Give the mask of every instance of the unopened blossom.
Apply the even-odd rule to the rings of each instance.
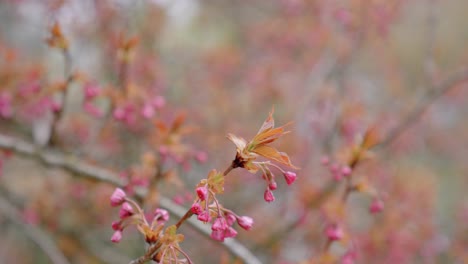
[[[224,234],[224,230],[213,230],[210,236],[212,238],[215,240],[222,242],[224,242],[225,235]]]
[[[237,236],[238,232],[234,229],[232,227],[228,227],[224,232],[225,237],[228,238],[233,238]]]
[[[341,172],[343,176],[347,176],[351,175],[352,171],[352,169],[348,166],[344,166],[341,170]]]
[[[196,203],[192,204],[191,208],[191,212],[198,215],[199,214],[203,212],[203,210],[200,204],[199,203]]]
[[[169,214],[167,210],[159,208],[158,207],[155,211],[154,220],[159,221],[157,222],[161,223],[165,222],[169,220]]]
[[[232,226],[237,219],[236,216],[232,215],[234,214],[228,213],[226,216],[226,221],[228,226]]]
[[[287,184],[290,185],[295,181],[297,177],[296,173],[289,171],[287,171],[283,174]]]
[[[120,221],[115,221],[113,222],[112,223],[112,229],[116,231],[121,230],[123,229],[122,224],[122,222]]]
[[[338,225],[334,224],[329,226],[328,226],[326,230],[325,229],[326,236],[327,234],[328,239],[333,241],[342,239],[342,238],[344,235],[343,231]]]
[[[273,181],[269,183],[268,188],[268,189],[272,190],[276,190],[277,188],[277,183],[274,181]]]
[[[91,99],[99,95],[100,91],[99,87],[93,84],[88,84],[84,87],[84,91],[85,99],[87,100]]]
[[[214,222],[211,228],[213,231],[220,230],[225,230],[228,226],[225,218],[221,217],[218,217]]]
[[[203,211],[202,213],[198,214],[198,215],[197,219],[203,222],[209,222],[211,218],[209,212],[207,211]]]
[[[208,195],[208,191],[207,187],[203,186],[204,187],[198,187],[196,188],[196,192],[198,196],[202,201],[206,200]]]
[[[149,119],[153,117],[155,113],[155,111],[152,105],[150,104],[145,104],[142,109],[141,112],[141,114],[144,118]]]
[[[271,190],[270,189],[266,189],[264,193],[264,200],[268,202],[272,202],[276,199],[275,198]]]
[[[375,214],[381,212],[384,208],[384,204],[382,200],[381,199],[375,198],[372,202],[369,208],[370,213]]]
[[[114,243],[119,243],[122,238],[122,231],[118,230],[116,231],[115,231],[111,238],[111,241]]]
[[[110,200],[111,202],[111,206],[115,207],[120,205],[125,202],[126,197],[126,193],[120,188],[116,188],[112,195],[111,196]]]
[[[250,230],[252,227],[254,222],[252,218],[247,216],[242,216],[238,218],[237,217],[237,222],[242,228],[246,230]]]
[[[134,213],[132,206],[129,203],[125,202],[122,205],[121,210],[120,208],[119,215],[121,219],[123,219],[127,217],[132,216]]]

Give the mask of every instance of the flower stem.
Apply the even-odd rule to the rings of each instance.
[[[192,213],[191,209],[188,209],[188,210],[184,215],[176,224],[176,228],[178,229],[183,223],[184,222],[194,214]]]

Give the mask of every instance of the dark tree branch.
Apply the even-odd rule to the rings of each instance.
[[[102,168],[96,165],[90,164],[74,156],[65,154],[58,151],[39,147],[24,140],[0,134],[0,149],[10,150],[17,154],[38,160],[47,166],[66,170],[75,176],[96,181],[108,183],[115,186],[123,187],[126,183],[118,177],[117,173]],[[229,239],[222,244],[229,252],[239,258],[245,263],[250,264],[257,264],[262,263],[249,250],[240,243],[234,239]],[[160,197],[160,205],[168,210],[172,214],[180,218],[187,212],[187,209],[176,204],[166,197]],[[196,220],[191,218],[186,221],[196,230],[209,238],[211,231],[209,227]],[[146,194],[146,190],[142,189],[137,189],[136,194],[140,199],[144,198]]]

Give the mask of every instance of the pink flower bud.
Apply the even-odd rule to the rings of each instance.
[[[114,243],[119,243],[122,238],[122,231],[118,230],[116,231],[115,231],[111,238],[111,241]]]
[[[62,107],[63,106],[59,103],[55,101],[53,101],[51,102],[51,106],[50,106],[52,111],[55,113],[59,112],[60,110],[61,112]]]
[[[110,200],[111,202],[111,206],[115,207],[120,205],[125,202],[126,197],[126,193],[120,188],[116,188],[112,195],[111,196]]]
[[[199,203],[195,203],[193,204],[192,204],[191,208],[191,212],[197,215],[198,215],[203,212],[203,209],[202,209],[200,204]]]
[[[196,192],[198,196],[202,201],[206,200],[208,195],[208,191],[207,187],[197,187],[196,190]]]
[[[121,219],[123,219],[133,215],[134,213],[132,206],[129,203],[125,202],[122,205],[121,210],[120,208],[119,215]]]
[[[233,238],[237,236],[238,232],[236,230],[231,227],[227,228],[224,232],[224,236],[227,238]]]
[[[214,222],[211,228],[213,231],[220,230],[224,230],[228,227],[226,222],[225,218],[221,217],[218,217]]]
[[[167,210],[159,208],[158,207],[155,211],[154,220],[158,221],[158,223],[163,223],[169,220],[169,214]]]
[[[127,115],[126,111],[122,107],[118,107],[114,109],[113,113],[113,117],[117,120],[121,121],[125,119]]]
[[[268,190],[265,190],[264,195],[264,200],[267,202],[272,202],[276,199],[275,198],[273,194],[270,189],[266,189]]]
[[[297,177],[296,173],[289,171],[288,171],[283,174],[286,181],[288,185],[290,185],[295,181]]]
[[[152,106],[156,109],[160,109],[164,106],[166,102],[164,97],[162,96],[157,96],[153,98],[151,102]]]
[[[237,222],[243,229],[247,230],[247,231],[251,229],[254,222],[252,218],[247,216],[244,216],[237,218]]]
[[[339,240],[344,236],[343,231],[338,225],[334,224],[329,226],[328,226],[325,232],[329,240],[336,241],[334,240]]]
[[[205,163],[207,161],[208,157],[207,153],[203,151],[198,151],[195,155],[195,159],[200,163]]]
[[[374,214],[379,213],[384,209],[384,205],[383,201],[377,198],[374,198],[369,208],[370,213]]]
[[[228,226],[232,226],[237,219],[236,220],[236,216],[232,215],[234,214],[228,213],[226,216],[226,221]]]
[[[273,181],[269,183],[268,188],[268,189],[272,190],[272,191],[277,189],[277,183],[274,181]]]
[[[123,227],[121,226],[122,222],[120,221],[115,221],[113,222],[112,223],[112,229],[116,231],[121,230],[119,231],[123,230]]]
[[[149,104],[145,104],[142,109],[141,112],[141,114],[144,118],[149,119],[153,117],[155,113],[153,106]]]
[[[205,222],[205,223],[210,221],[211,219],[211,217],[208,211],[203,211],[202,213],[198,214],[198,215],[197,219],[203,222]]]
[[[352,169],[348,166],[344,166],[341,171],[341,172],[343,176],[347,176],[351,175],[352,171]]]
[[[222,242],[224,242],[225,235],[223,234],[225,233],[224,230],[213,230],[210,236],[212,238],[215,240]]]
[[[97,96],[100,92],[100,90],[98,86],[92,84],[88,84],[84,87],[84,91],[85,99],[87,100],[91,99]]]

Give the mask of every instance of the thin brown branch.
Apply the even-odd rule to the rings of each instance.
[[[115,186],[123,187],[126,183],[119,178],[117,173],[107,170],[95,165],[90,164],[74,156],[66,154],[46,148],[41,148],[24,140],[0,134],[0,149],[10,150],[17,154],[38,160],[47,166],[64,169],[75,176],[101,182],[108,183]],[[241,259],[248,264],[257,264],[262,263],[248,249],[234,239],[230,239],[222,244],[233,255]],[[168,198],[161,196],[159,200],[161,207],[165,208],[172,214],[180,218],[187,212],[187,208],[178,205]],[[200,233],[209,237],[212,230],[207,226],[194,219],[188,219],[187,222],[196,230]],[[136,194],[140,199],[146,196],[146,190],[141,189],[137,189]]]
[[[374,146],[376,147],[384,147],[393,142],[397,138],[401,135],[414,124],[418,121],[428,108],[438,99],[443,96],[453,88],[460,82],[468,81],[468,69],[464,69],[455,73],[438,84],[434,85],[434,89],[430,89],[428,94],[420,100],[420,101],[416,106],[399,125],[392,130],[388,133],[384,140]]]
[[[50,259],[54,264],[68,264],[70,263],[56,245],[51,237],[46,233],[39,228],[28,224],[22,221],[22,218],[19,210],[4,197],[0,196],[0,212],[10,221],[19,227],[32,241],[38,245],[41,249]]]

